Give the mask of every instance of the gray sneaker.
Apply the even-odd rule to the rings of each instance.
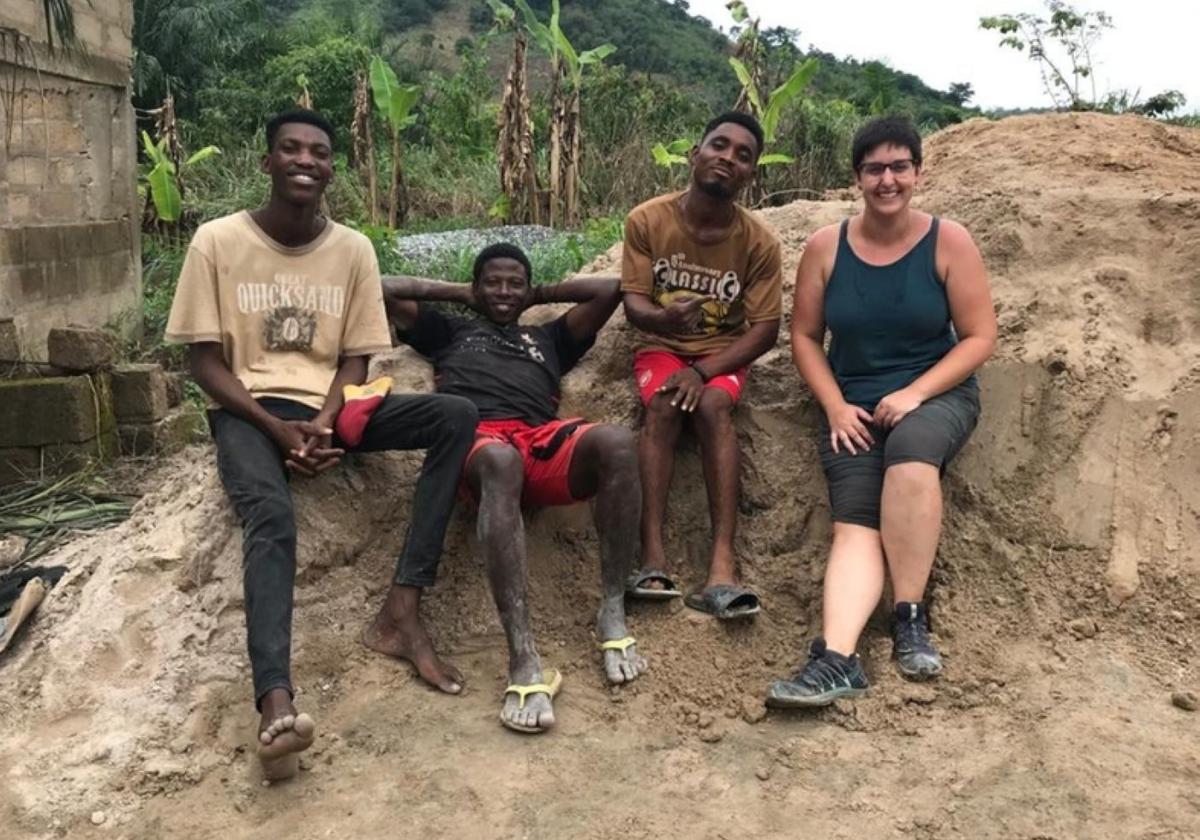
[[[923,602],[899,602],[895,608],[895,622],[893,630],[893,656],[901,673],[910,680],[925,680],[940,675],[943,669],[940,655],[929,637],[927,605]]]
[[[819,637],[811,643],[809,659],[799,672],[787,679],[774,681],[767,692],[766,705],[779,708],[827,706],[840,697],[854,697],[862,695],[869,685],[857,653],[847,656],[827,649],[824,639]]]

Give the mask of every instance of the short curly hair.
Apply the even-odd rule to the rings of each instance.
[[[527,281],[531,286],[533,282],[533,273],[531,263],[524,251],[516,245],[508,242],[499,242],[488,246],[481,250],[474,261],[473,270],[473,283],[479,283],[484,267],[488,261],[498,258],[505,258],[512,259],[520,263],[525,269]]]
[[[764,133],[760,123],[752,114],[736,111],[729,111],[715,117],[706,125],[701,139],[701,143],[721,125],[729,123],[740,125],[751,133],[755,138],[757,145],[756,157],[762,153],[765,140]]]
[[[866,155],[880,146],[889,145],[906,148],[910,151],[914,165],[919,168],[923,161],[921,136],[909,118],[897,115],[887,115],[873,118],[861,126],[854,136],[852,143],[852,166],[856,173]]]
[[[266,142],[268,154],[272,151],[275,139],[280,128],[286,124],[298,123],[310,125],[320,129],[325,132],[329,139],[331,148],[334,142],[334,130],[332,124],[321,114],[312,110],[298,108],[278,113],[266,123]]]

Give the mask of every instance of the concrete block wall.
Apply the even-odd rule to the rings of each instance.
[[[0,380],[0,484],[81,467],[90,460],[104,460],[116,456],[119,446],[117,425],[113,406],[111,376],[106,371],[75,376],[18,380]]]
[[[41,3],[28,0],[0,3],[0,28],[23,35],[19,49],[11,36],[0,39],[0,77],[15,81],[17,97],[0,102],[0,317],[12,317],[16,325],[22,359],[43,362],[48,329],[70,323],[96,325],[121,322],[128,330],[140,329],[140,284],[139,203],[136,193],[136,149],[135,124],[129,93],[133,12],[131,0],[95,0],[72,3],[81,51],[49,50]]]

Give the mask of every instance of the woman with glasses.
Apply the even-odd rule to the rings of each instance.
[[[861,693],[869,686],[856,650],[859,637],[890,579],[894,604],[893,654],[901,674],[911,679],[928,679],[942,672],[941,659],[930,637],[925,592],[940,535],[942,512],[941,474],[974,429],[980,409],[976,371],[994,350],[997,328],[985,267],[971,235],[960,224],[913,209],[910,203],[921,174],[921,138],[907,118],[881,117],[866,123],[853,138],[852,163],[865,204],[861,213],[812,234],[798,268],[791,331],[793,359],[824,412],[819,448],[832,508],[833,539],[824,581],[822,635],[812,642],[809,657],[796,674],[771,684],[767,703],[784,707],[818,706]],[[826,329],[831,334],[827,353],[824,347]]]

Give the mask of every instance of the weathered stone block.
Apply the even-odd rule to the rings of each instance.
[[[0,265],[18,265],[25,263],[24,234],[21,229],[13,227],[0,228]]]
[[[113,406],[118,423],[151,423],[164,418],[169,406],[166,374],[158,364],[131,364],[117,366],[112,375]]]
[[[203,413],[193,407],[185,406],[172,412],[155,423],[123,424],[118,427],[122,454],[128,456],[162,455],[177,451],[190,443],[204,440],[207,435],[207,424]]]
[[[27,447],[25,448],[14,448],[0,449],[0,485],[9,484],[36,477],[40,468],[40,451],[38,447]]]
[[[45,135],[48,139],[50,153],[54,156],[85,152],[83,129],[82,125],[67,121],[49,121],[45,129]]]
[[[81,192],[80,188],[43,187],[37,194],[37,205],[41,218],[46,221],[64,223],[71,222],[82,216],[87,217],[87,203],[81,199]],[[84,198],[90,188],[85,188],[82,191]]]
[[[58,226],[39,225],[26,227],[23,231],[24,259],[29,262],[51,262],[60,258],[63,252],[60,230]]]
[[[185,374],[175,372],[165,373],[168,407],[172,408],[178,407],[182,402],[184,397],[185,391],[186,378]]]
[[[45,157],[29,156],[25,156],[8,161],[7,171],[9,183],[14,186],[30,186],[39,187],[47,183],[49,170]]]
[[[113,429],[87,441],[76,443],[60,443],[47,446],[41,448],[41,462],[44,471],[48,473],[60,473],[80,470],[97,461],[106,461],[116,457],[119,451],[119,442],[117,432]]]
[[[43,265],[31,264],[18,267],[15,271],[16,284],[19,288],[20,296],[27,301],[34,301],[43,298],[46,292],[46,274]]]
[[[15,321],[11,318],[0,319],[0,365],[19,361],[19,338]]]
[[[94,439],[103,428],[97,411],[99,398],[91,380],[85,376],[0,381],[0,449],[34,446],[64,442],[78,443]]]
[[[10,189],[7,196],[8,218],[13,224],[29,223],[34,220],[35,212],[34,194],[27,189]]]
[[[105,331],[76,326],[51,329],[48,336],[48,360],[51,365],[69,371],[89,371],[103,369],[111,366],[116,359],[117,351],[117,343],[115,337]]]
[[[47,299],[52,302],[60,302],[81,298],[88,289],[86,273],[88,260],[65,260],[60,262],[49,263],[44,266],[46,281],[45,287]]]

